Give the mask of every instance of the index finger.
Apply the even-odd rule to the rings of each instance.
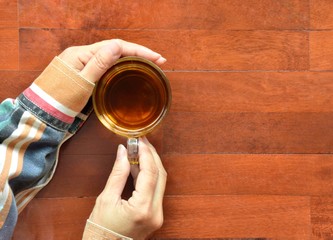
[[[145,136],[144,138],[143,136],[142,141],[145,142],[150,149],[157,168],[158,168],[159,173],[157,185],[155,191],[155,195],[156,203],[160,205],[162,204],[164,194],[166,185],[167,177],[167,173],[162,163],[161,159],[156,151],[156,150],[152,144],[151,144]]]
[[[159,65],[163,64],[166,60],[166,59],[161,56],[162,55],[142,45],[130,42],[120,39],[112,39],[110,40],[106,40],[94,43],[95,44],[88,45],[88,46],[93,54],[97,53],[100,49],[114,42],[118,44],[121,49],[120,48],[121,54],[121,56],[139,56],[147,59]]]
[[[93,55],[87,63],[80,73],[83,77],[93,82],[98,81],[107,70],[122,56],[137,56],[145,58],[159,65],[164,63],[166,60],[159,54],[146,47],[133,43],[124,41],[119,39],[114,39],[112,40],[108,40],[93,44],[88,46],[88,49]]]
[[[154,198],[155,194],[156,187],[158,182],[159,172],[158,168],[155,162],[154,157],[150,149],[145,142],[139,140],[139,159],[140,163],[139,168],[139,172],[136,181],[135,190],[135,194],[133,194],[133,198],[131,200],[140,205],[145,204],[151,204]]]

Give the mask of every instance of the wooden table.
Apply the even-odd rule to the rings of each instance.
[[[53,57],[69,46],[87,44],[104,39],[119,38],[145,45],[161,53],[168,61],[163,67],[171,83],[173,94],[172,109],[162,127],[148,137],[160,154],[168,174],[168,181],[164,203],[165,225],[154,235],[154,239],[219,238],[304,239],[333,239],[333,233],[333,12],[333,0],[150,0],[131,1],[117,0],[69,0],[59,1],[1,0],[0,5],[0,77],[3,84],[0,92],[2,99],[16,96],[33,81]],[[112,168],[117,145],[126,141],[107,131],[93,113],[78,134],[64,145],[60,153],[59,165],[52,181],[28,206],[19,217],[14,239],[65,239],[71,240],[80,239],[85,222],[91,211],[96,197],[101,191]],[[125,193],[132,191],[130,183]]]

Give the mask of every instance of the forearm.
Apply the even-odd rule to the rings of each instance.
[[[37,193],[38,191],[50,181],[54,172],[57,161],[59,148],[63,142],[73,135],[86,119],[91,110],[91,105],[84,109],[88,101],[93,89],[94,85],[78,75],[76,71],[70,68],[59,59],[55,58],[52,62],[34,82],[31,86],[24,91],[17,99],[8,99],[2,102],[0,106],[0,168],[1,172],[0,179],[0,236],[9,240],[16,222],[17,215]]]
[[[103,227],[97,224],[92,222],[89,220],[87,220],[82,240],[126,240],[130,240],[133,238],[129,238],[125,236],[119,234]]]
[[[7,190],[0,193],[0,238],[9,239],[16,223],[17,207],[14,200],[14,195],[20,211],[51,178],[56,166],[59,148],[63,142],[75,133],[85,120],[92,109],[88,101],[94,87],[94,83],[122,56],[138,56],[143,57],[160,65],[167,61],[161,55],[143,46],[118,39],[111,39],[93,44],[68,48],[56,58],[52,62],[35,82],[14,101],[10,100],[4,103],[4,111],[0,110],[0,140],[3,159],[0,163],[2,182],[0,182],[0,190]],[[84,235],[84,239],[128,239],[110,230],[117,231],[125,235],[131,236],[136,239],[141,239],[157,229],[160,225],[163,216],[161,207],[164,191],[165,181],[160,179],[158,190],[154,189],[148,195],[142,194],[143,200],[158,194],[154,197],[158,202],[149,208],[143,207],[159,214],[153,215],[149,212],[147,216],[154,216],[149,218],[144,217],[141,222],[146,224],[134,224],[131,216],[139,214],[142,207],[128,209],[124,216],[115,215],[113,210],[118,206],[108,205],[101,211],[97,210],[101,208],[97,202],[93,211],[95,219],[90,218],[94,223],[88,221]],[[125,173],[124,183],[127,179],[130,167],[128,160],[124,158],[115,162],[124,166],[120,169]],[[156,154],[152,155],[153,148],[142,153],[152,161],[147,165],[154,165],[155,161],[160,161]],[[124,184],[119,182],[112,184],[111,189]],[[123,147],[121,155],[127,154]],[[151,201],[138,201],[142,203],[151,203]],[[107,200],[113,196],[107,195]],[[147,141],[140,149],[147,145]],[[148,175],[141,178],[149,178]],[[105,221],[97,221],[105,218]],[[109,220],[108,216],[113,216]]]

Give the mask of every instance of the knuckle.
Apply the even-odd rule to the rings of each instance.
[[[123,169],[119,166],[118,165],[114,165],[113,169],[112,170],[111,175],[114,177],[120,177],[124,175],[125,174]]]
[[[98,206],[103,205],[103,201],[104,201],[102,198],[102,194],[100,195],[96,198],[96,205],[100,205]]]
[[[112,53],[115,57],[116,56],[120,57],[122,55],[123,51],[123,47],[122,40],[120,39],[112,39],[111,42],[112,49]]]
[[[161,228],[164,222],[163,211],[159,210],[160,211],[154,211],[154,209],[149,205],[145,206],[141,206],[140,208],[136,208],[134,212],[132,214],[132,220],[134,224],[147,226],[151,231],[155,231]]]
[[[157,180],[160,173],[160,171],[158,167],[153,165],[145,167],[141,170],[144,174],[145,175],[151,179],[153,180]],[[142,159],[143,162],[146,159]]]
[[[152,187],[156,186],[155,185],[158,181],[159,175],[159,171],[157,170],[147,170],[146,173],[147,178],[146,181],[147,179],[147,184],[149,183],[151,186]]]
[[[78,47],[72,46],[67,48],[62,52],[66,55],[71,55],[76,52],[77,48]]]
[[[109,198],[107,198],[102,192],[96,199],[96,205],[97,205],[103,208],[104,207],[108,205],[109,205],[110,201],[109,202]]]
[[[159,174],[165,178],[166,179],[167,179],[168,175],[167,171],[163,168],[161,168]]]
[[[158,176],[160,172],[157,166],[155,165],[150,166],[148,169],[147,167],[147,172],[150,172],[148,173],[154,176]]]
[[[151,221],[153,217],[153,215],[149,208],[146,208],[142,207],[135,215],[134,219],[135,223],[139,224],[143,224],[147,225],[150,224]]]
[[[160,217],[155,217],[151,223],[151,227],[155,230],[157,230],[161,228],[164,222],[163,216],[158,216]]]
[[[112,39],[112,43],[113,42],[117,45],[119,49],[123,49],[122,48],[123,43],[122,45],[123,42],[124,41],[118,38],[114,38],[116,39]]]
[[[102,52],[97,52],[94,58],[95,65],[100,69],[103,70],[103,71],[108,69],[109,67],[109,65],[107,59],[100,53]]]
[[[158,177],[160,173],[159,169],[156,167],[152,167],[150,171],[152,175]]]

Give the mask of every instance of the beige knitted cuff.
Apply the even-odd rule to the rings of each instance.
[[[82,240],[132,240],[132,238],[129,238],[112,231],[101,226],[92,222],[88,219],[86,223],[85,229],[84,231]]]
[[[80,112],[87,102],[93,91],[95,84],[87,80],[80,75],[79,75],[78,71],[72,68],[57,56],[52,61],[41,74],[34,82],[37,85],[46,93],[54,98],[59,103],[76,112]]]

